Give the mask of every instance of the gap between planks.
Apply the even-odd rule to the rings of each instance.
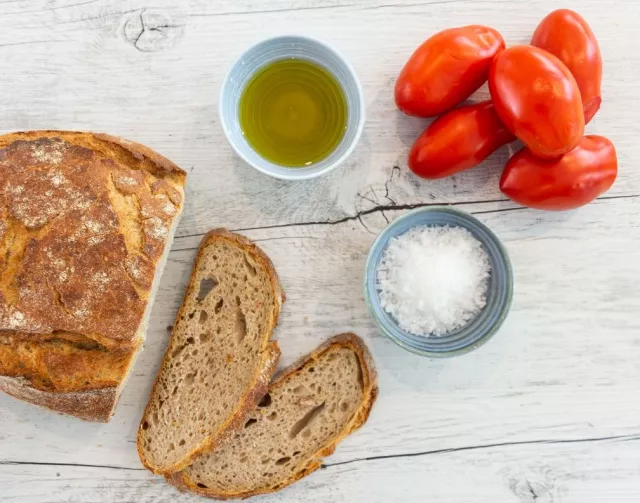
[[[393,454],[367,457],[354,459],[335,463],[323,464],[320,468],[325,469],[337,466],[388,459],[394,459],[408,457],[418,457],[488,449],[516,447],[525,445],[591,443],[596,442],[619,441],[636,441],[640,440],[640,433],[634,434],[591,438],[551,440],[545,439],[540,440],[520,441],[458,447],[410,453]],[[93,468],[115,470],[138,471],[146,471],[146,468],[126,467],[107,465],[81,464],[71,463],[55,463],[20,461],[0,461],[0,466],[7,465],[20,465],[66,467]]]
[[[341,218],[336,220],[297,222],[235,229],[231,229],[232,232],[240,232],[291,227],[302,226],[329,225],[336,225],[356,220],[361,221],[362,216],[378,213],[384,214],[385,211],[396,211],[411,210],[426,207],[440,206],[447,207],[452,207],[466,205],[473,205],[506,202],[510,199],[494,199],[492,200],[464,201],[455,203],[433,203],[397,204],[379,205],[359,212],[354,215]],[[470,211],[469,213],[473,215],[488,214],[512,211],[526,210],[530,208],[522,206],[515,206],[513,207],[482,211]],[[639,198],[640,194],[632,194],[628,195],[604,196],[597,198],[596,201],[603,201],[619,199]],[[176,236],[176,239],[183,239],[204,236],[205,232]],[[190,247],[188,248],[172,249],[173,252],[194,250],[199,247]]]
[[[539,440],[521,441],[498,443],[473,446],[467,446],[452,448],[447,448],[435,450],[412,453],[381,455],[355,459],[335,463],[322,465],[323,469],[331,467],[345,465],[362,462],[408,457],[418,457],[432,455],[454,453],[468,451],[517,446],[547,444],[545,445],[560,444],[587,443],[611,441],[635,441],[640,440],[640,434],[625,435],[601,437],[577,439]]]

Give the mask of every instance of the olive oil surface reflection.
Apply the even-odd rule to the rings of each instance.
[[[348,110],[344,92],[335,77],[324,68],[310,61],[299,59],[284,59],[266,65],[253,76],[243,91],[239,106],[240,125],[247,141],[256,152],[267,160],[279,165],[293,168],[308,166],[325,158],[338,146],[346,131]]]

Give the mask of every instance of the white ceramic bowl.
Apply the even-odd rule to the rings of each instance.
[[[283,36],[265,40],[253,46],[237,59],[228,72],[222,85],[219,100],[219,111],[222,127],[231,145],[239,156],[257,170],[274,177],[287,180],[298,180],[314,178],[333,170],[348,157],[355,147],[362,133],[365,120],[364,99],[362,89],[354,70],[344,57],[323,42],[305,36]],[[309,166],[296,168],[286,167],[270,162],[259,155],[249,144],[243,134],[239,121],[239,102],[244,88],[252,77],[259,69],[272,62],[287,58],[297,58],[311,61],[325,68],[337,79],[345,94],[348,108],[346,131],[342,140],[333,152],[324,159]]]

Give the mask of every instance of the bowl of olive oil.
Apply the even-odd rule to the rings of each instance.
[[[308,37],[296,36],[283,36],[262,41],[245,52],[231,67],[222,85],[219,106],[221,124],[230,143],[238,155],[254,168],[273,177],[290,180],[315,178],[335,168],[350,155],[361,135],[365,120],[363,92],[355,72],[342,55],[322,42]]]

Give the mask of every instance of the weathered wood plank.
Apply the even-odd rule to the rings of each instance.
[[[509,43],[524,43],[540,18],[552,7],[549,1],[522,2],[489,0],[440,2],[331,1],[187,2],[156,1],[152,7],[141,0],[119,2],[38,2],[0,3],[0,55],[9,71],[3,75],[3,96],[0,100],[4,129],[73,128],[109,131],[149,144],[191,171],[190,196],[180,235],[206,231],[213,224],[237,228],[337,218],[355,214],[367,192],[384,193],[394,165],[402,167],[398,177],[388,185],[389,196],[399,204],[501,199],[496,180],[508,156],[507,147],[476,170],[436,182],[421,182],[408,173],[405,160],[409,146],[426,122],[405,117],[395,109],[391,92],[396,75],[411,51],[429,34],[446,27],[471,23],[489,23],[502,31]],[[216,102],[221,80],[228,66],[247,46],[266,36],[299,31],[334,43],[353,63],[362,79],[368,109],[368,124],[359,147],[343,168],[319,180],[302,183],[275,181],[253,171],[234,156],[218,125]],[[640,74],[637,56],[628,51],[628,40],[634,39],[638,5],[632,1],[618,1],[614,10],[597,1],[573,1],[565,4],[578,9],[589,19],[600,39],[605,60],[604,105],[588,131],[609,135],[619,150],[622,170],[611,195],[639,193],[640,175],[633,167],[638,151],[630,131],[636,126],[633,108],[635,85]],[[166,26],[139,36],[141,14],[150,23]]]
[[[404,117],[394,109],[392,83],[408,55],[428,35],[443,28],[472,23],[486,23],[500,29],[509,43],[525,43],[538,21],[556,5],[549,0],[467,0],[407,2],[396,0],[250,0],[190,1],[0,0],[0,41],[2,130],[53,128],[103,130],[146,143],[190,171],[187,206],[154,309],[147,344],[110,424],[92,425],[54,415],[1,395],[0,407],[0,502],[175,502],[178,493],[142,469],[135,451],[135,430],[151,387],[201,234],[217,225],[239,230],[259,243],[273,258],[288,296],[277,332],[286,364],[338,331],[354,330],[369,342],[380,369],[381,397],[367,426],[341,444],[329,465],[378,456],[392,457],[332,466],[267,501],[461,501],[581,502],[637,501],[640,404],[636,401],[640,350],[640,263],[636,244],[640,241],[640,197],[640,173],[636,168],[640,153],[635,137],[637,83],[640,79],[640,61],[629,48],[636,35],[640,4],[634,1],[567,0],[563,5],[582,12],[598,35],[605,61],[604,106],[587,130],[610,137],[619,149],[620,177],[606,198],[576,212],[552,214],[523,209],[505,200],[496,187],[500,171],[510,152],[505,148],[478,169],[438,182],[419,181],[406,170],[407,148],[427,122]],[[516,292],[511,315],[495,339],[473,354],[446,361],[425,360],[401,350],[376,331],[365,309],[361,286],[363,265],[370,243],[385,224],[412,205],[449,203],[476,214],[503,238],[516,269]],[[363,82],[369,118],[362,141],[345,166],[325,178],[303,183],[279,182],[258,174],[236,159],[218,127],[216,98],[225,69],[247,46],[267,36],[294,32],[309,34],[331,42],[352,61]],[[6,462],[59,463],[116,467],[13,465]],[[393,456],[450,449],[460,451],[411,457]],[[179,501],[198,501],[183,495]]]
[[[640,274],[636,251],[624,243],[640,239],[640,197],[600,201],[571,214],[544,214],[528,209],[477,214],[505,241],[516,269],[516,292],[511,315],[495,339],[476,352],[453,360],[433,361],[408,354],[379,334],[368,317],[362,294],[361,279],[368,246],[385,222],[379,211],[356,220],[333,225],[313,225],[254,230],[246,233],[272,256],[288,296],[276,334],[283,350],[282,365],[290,362],[336,332],[352,330],[368,339],[380,368],[381,398],[366,428],[345,442],[334,458],[341,461],[363,456],[384,455],[507,441],[554,440],[638,433],[639,403],[627,398],[637,391],[638,361],[626,356],[638,353],[637,280]],[[0,398],[0,423],[12,425],[3,432],[3,458],[15,461],[60,461],[91,464],[98,458],[102,463],[131,467],[139,466],[134,446],[136,425],[149,392],[168,334],[166,330],[177,309],[199,238],[178,239],[162,281],[145,350],[124,393],[115,418],[109,425],[90,425],[49,414],[4,396]],[[612,223],[607,228],[593,223],[607,213]]]
[[[434,453],[421,456],[364,461],[330,467],[319,471],[277,494],[260,497],[256,501],[267,503],[290,501],[309,503],[322,503],[329,501],[340,503],[385,503],[391,501],[435,501],[445,503],[468,501],[480,503],[512,502],[533,503],[600,503],[604,502],[635,503],[640,490],[638,471],[640,452],[637,438],[554,444],[508,445],[453,452]],[[136,471],[82,467],[11,465],[3,466],[0,475],[3,501],[10,502],[48,503],[52,501],[76,501],[86,503],[172,503],[176,501],[194,503],[203,499],[178,492],[144,470]]]

